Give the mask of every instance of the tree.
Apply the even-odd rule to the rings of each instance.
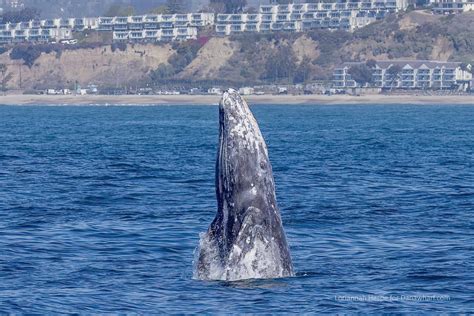
[[[186,8],[185,1],[183,0],[167,0],[166,5],[168,9],[171,14],[180,13],[181,13],[185,12]]]
[[[170,12],[169,7],[166,5],[161,5],[149,11],[150,14],[169,14]]]
[[[1,20],[3,24],[8,23],[15,23],[26,22],[39,18],[40,14],[39,10],[35,8],[24,8],[24,9],[17,11],[6,11],[2,16]]]
[[[216,7],[220,6],[224,8],[225,13],[230,13],[228,14],[244,12],[243,11],[243,10],[247,4],[247,0],[210,0],[210,6],[212,7]]]
[[[366,66],[372,69],[375,68],[377,63],[376,62],[374,59],[370,59],[366,61]]]
[[[473,72],[473,66],[472,68],[473,63],[470,63],[464,62],[460,64],[460,69],[463,71],[468,72],[472,74]]]
[[[131,6],[126,6],[118,4],[114,4],[109,7],[109,8],[104,15],[105,16],[109,17],[122,16],[133,16],[135,13],[135,9]]]
[[[368,84],[373,82],[373,70],[365,64],[362,64],[358,65],[351,66],[348,73],[350,74],[352,79],[357,82],[360,86],[364,86]]]
[[[402,67],[399,65],[393,65],[389,68],[388,68],[386,72],[390,75],[390,79],[391,79],[390,83],[390,87],[392,88],[395,81],[399,79],[399,76],[402,70]]]
[[[150,78],[154,81],[165,79],[172,77],[176,72],[173,66],[168,64],[163,64],[163,63],[159,65],[157,69],[152,71],[150,75]]]
[[[304,56],[304,57],[300,64],[297,68],[295,73],[294,80],[295,83],[304,83],[309,79],[311,72],[311,60],[308,56]]]
[[[1,85],[1,89],[5,96],[5,92],[7,91],[7,85],[8,81],[10,81],[12,77],[11,73],[7,75],[7,71],[8,69],[6,65],[4,64],[0,64],[0,72],[2,75]]]
[[[291,79],[293,78],[295,67],[296,69],[296,59],[292,49],[289,45],[285,45],[280,47],[268,57],[265,66],[265,70],[262,76],[264,80],[265,79],[270,80],[274,82],[278,80],[290,78]]]

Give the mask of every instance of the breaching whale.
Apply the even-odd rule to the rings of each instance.
[[[201,234],[200,243],[196,251],[194,278],[204,280],[225,280],[230,281],[246,279],[287,277],[293,275],[293,266],[276,199],[274,180],[266,146],[258,125],[245,100],[234,89],[230,89],[223,94],[219,109],[219,148],[217,157],[215,183],[218,208],[216,217],[206,233]]]

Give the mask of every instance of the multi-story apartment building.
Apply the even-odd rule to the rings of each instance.
[[[474,11],[474,0],[434,0],[432,3],[433,9],[433,13],[438,14],[454,14],[466,12],[470,11]]]
[[[470,71],[472,65],[466,65],[466,69],[462,67],[462,63],[458,62],[428,61],[419,60],[421,61],[377,61],[374,68],[372,68],[372,86],[383,88],[422,89],[450,89],[460,84],[465,83],[469,84],[473,77]],[[353,88],[360,86],[352,77],[350,73],[351,67],[363,65],[363,63],[353,62],[348,62],[335,69],[333,75],[333,86],[337,89]]]
[[[249,32],[284,31],[289,31],[298,32],[313,29],[340,29],[351,31],[357,28],[362,27],[377,20],[383,19],[387,15],[404,9],[408,6],[406,0],[356,0],[354,1],[339,1],[312,3],[269,5],[261,5],[258,14],[218,14],[216,20],[216,32],[221,35],[229,35],[234,33]]]
[[[36,20],[19,23],[12,23],[0,24],[0,44],[10,44],[24,42],[40,42],[57,41],[71,39],[73,31],[81,32],[88,29],[112,32],[114,40],[121,41],[137,41],[142,40],[146,41],[161,40],[165,41],[197,39],[197,29],[203,27],[214,24],[214,14],[210,13],[191,13],[189,14],[129,16],[123,17],[76,18],[57,18],[42,20]]]
[[[34,21],[15,23],[0,24],[0,45],[28,42],[42,42],[59,41],[72,38],[72,28],[64,28],[60,27],[60,19],[56,19],[54,20]]]
[[[116,17],[100,17],[98,24],[98,31],[115,31],[134,30],[157,29],[171,28],[192,27],[203,27],[214,24],[214,13],[190,13],[188,14],[171,14],[151,15]]]
[[[114,17],[82,18],[55,18],[44,20],[37,20],[16,24],[9,23],[0,26],[0,44],[5,44],[36,40],[49,41],[67,39],[71,36],[72,32],[79,32],[89,29],[101,32],[112,32],[114,40],[119,41],[185,40],[197,38],[198,30],[207,26],[214,26],[217,34],[228,35],[246,32],[264,32],[277,31],[300,32],[313,29],[340,29],[350,31],[384,18],[389,14],[394,13],[407,7],[407,0],[322,0],[317,3],[303,3],[272,5],[261,5],[258,13],[234,14],[220,14],[216,16],[212,13],[167,14]],[[38,37],[38,31],[34,31],[34,37],[29,36],[32,30],[54,30],[48,33],[52,36],[48,39],[45,31],[43,37]],[[454,1],[474,1],[474,0],[450,0]]]
[[[214,13],[190,13],[188,14],[172,14],[150,15],[137,16],[117,17],[99,17],[98,30],[113,32],[113,39],[116,41],[167,41],[197,39],[197,29],[214,24]]]
[[[193,39],[197,38],[197,27],[181,27],[179,28],[155,29],[132,30],[114,31],[113,36],[114,41],[123,42],[144,42],[167,41],[184,40]]]

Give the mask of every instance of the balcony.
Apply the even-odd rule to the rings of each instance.
[[[144,17],[142,16],[135,16],[131,18],[131,23],[143,23],[144,21]]]
[[[128,39],[129,35],[129,33],[127,32],[114,32],[113,35],[113,39],[116,40],[123,40]]]
[[[238,14],[233,14],[235,15],[231,15],[230,18],[231,23],[239,23],[243,22],[243,16]]]
[[[67,19],[61,19],[60,24],[59,23],[60,28],[72,28],[73,24],[72,21],[71,21]]]
[[[233,32],[242,32],[243,30],[243,26],[245,25],[241,24],[236,24],[238,25],[232,25],[230,29],[232,33]]]
[[[250,14],[248,15],[247,16],[247,21],[250,22],[258,22],[259,19],[257,18],[260,17],[256,14]]]
[[[161,22],[159,25],[160,28],[173,28],[174,26],[173,22]]]
[[[112,25],[113,23],[113,18],[99,18],[99,24],[102,25]]]
[[[230,20],[230,16],[232,15],[226,14],[218,14],[217,18],[217,22],[226,22]]]
[[[158,22],[159,20],[159,16],[157,15],[148,15],[145,17],[145,21],[143,22]]]
[[[225,32],[227,27],[226,25],[216,25],[216,31],[219,32]]]
[[[124,31],[128,30],[128,28],[127,24],[118,24],[120,25],[115,25],[113,28],[114,31]]]
[[[262,23],[260,26],[260,31],[270,31],[271,29],[271,24],[269,23]]]
[[[43,27],[46,28],[56,28],[58,27],[58,23],[55,22],[57,21],[51,20],[45,20],[44,25]]]
[[[137,32],[133,31],[131,32],[130,33],[130,39],[140,39],[144,38],[143,32]]]
[[[145,24],[144,22],[143,28],[146,29],[150,29],[154,30],[159,29],[159,23],[157,22],[146,22]]]
[[[298,14],[300,13],[296,14],[294,13],[290,15],[290,21],[300,21],[302,18],[302,14]]]
[[[273,15],[262,15],[261,18],[263,22],[272,22],[273,20]]]
[[[258,31],[257,26],[258,25],[252,24],[247,24],[245,27],[245,31],[253,32],[257,32]]]
[[[283,15],[279,14],[278,16],[277,14],[276,21],[279,22],[288,21],[289,19],[288,20],[288,15],[284,14]]]
[[[271,25],[271,29],[275,31],[283,30],[283,23],[280,23],[276,22],[278,23],[274,23]]]
[[[290,23],[286,23],[283,25],[283,29],[287,31],[296,31],[297,29],[296,23],[292,22],[288,22]]]
[[[193,14],[192,16],[192,20],[196,22],[202,21],[203,19],[202,20],[202,15],[200,14]]]
[[[174,20],[174,19],[173,15],[166,14],[168,15],[162,15],[162,21],[167,22],[173,22]]]
[[[290,6],[288,5],[279,5],[278,10],[279,13],[290,13]]]
[[[177,27],[185,27],[189,25],[187,24],[189,24],[187,20],[185,21],[177,21],[173,24]]]
[[[263,13],[273,13],[273,10],[274,6],[270,5],[264,5],[260,6],[260,12]]]
[[[115,23],[113,24],[126,24],[124,25],[128,24],[128,17],[118,17],[115,19]]]
[[[136,24],[129,24],[128,27],[130,30],[137,31],[142,30],[144,29],[144,25],[142,23],[138,23]]]
[[[178,14],[175,16],[175,20],[178,21],[186,21],[187,23],[188,19],[188,16],[185,14]]]

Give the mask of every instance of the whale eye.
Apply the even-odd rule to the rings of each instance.
[[[261,161],[260,164],[261,169],[266,169],[266,165],[267,166],[265,162],[263,161]]]

